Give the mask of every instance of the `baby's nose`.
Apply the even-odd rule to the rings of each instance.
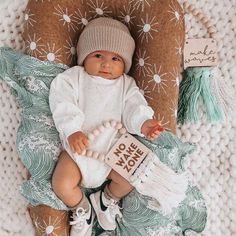
[[[105,60],[102,62],[102,66],[105,67],[110,67],[110,61],[109,60]]]

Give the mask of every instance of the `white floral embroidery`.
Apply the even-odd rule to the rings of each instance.
[[[87,14],[85,11],[83,15],[80,10],[81,9],[77,9],[74,14],[73,16],[73,20],[74,18],[75,20],[82,30],[85,27],[92,18],[93,17],[89,17],[88,19]]]
[[[26,28],[29,28],[30,26],[33,27],[36,22],[36,20],[34,18],[35,14],[34,14],[30,12],[32,10],[28,9],[27,9],[24,16],[25,24]]]
[[[71,38],[69,35],[68,40],[66,40],[66,45],[64,45],[64,47],[66,50],[67,58],[70,62],[71,63],[75,60],[76,54],[76,47],[75,43],[73,43]]]
[[[73,16],[73,14],[69,14],[67,8],[63,9],[59,4],[55,7],[54,6],[55,12],[52,13],[58,16],[59,16],[59,21],[62,21],[63,22],[63,26],[65,26],[66,25],[69,31],[72,30],[75,32],[75,31],[79,29],[77,28],[76,23],[77,23],[76,20],[74,20],[72,16]]]
[[[159,112],[155,117],[159,122],[160,120],[161,125],[167,130],[170,130],[164,126],[168,125],[170,122],[171,121],[166,120],[165,116],[160,114]]]
[[[60,53],[61,48],[57,48],[56,50],[56,45],[54,42],[51,46],[48,42],[47,44],[47,48],[46,49],[42,49],[42,50],[46,55],[47,60],[50,61],[55,61],[59,62],[57,61],[61,62],[60,56],[61,57],[63,56]],[[41,55],[38,57],[45,58],[45,55]]]
[[[175,101],[171,99],[171,103],[170,101],[171,105],[169,108],[169,110],[171,111],[171,115],[175,120],[177,117],[177,107],[176,109],[177,105]]]
[[[133,13],[135,9],[133,8],[129,5],[127,8],[127,6],[123,6],[123,10],[120,11],[120,15],[118,16],[118,20],[119,19],[130,28],[132,27],[130,26],[135,24],[132,21],[136,16],[133,15]]]
[[[173,79],[170,80],[173,82],[173,87],[177,87],[178,89],[180,82],[179,73],[177,69],[178,68],[173,68],[173,71],[169,73]]]
[[[142,53],[140,49],[139,50],[137,53],[137,55],[135,59],[137,62],[135,66],[136,66],[138,71],[139,71],[139,77],[141,74],[141,72],[143,76],[146,76],[146,74],[151,72],[150,68],[152,64],[148,63],[148,59],[151,57],[146,55],[146,51],[145,49]]]
[[[157,86],[157,90],[159,94],[162,91],[164,91],[165,94],[166,92],[167,85],[166,82],[168,80],[164,79],[164,76],[168,73],[162,73],[162,68],[161,70],[162,66],[160,65],[157,71],[156,63],[155,65],[154,63],[153,68],[151,71],[151,74],[147,74],[147,77],[151,78],[147,81],[150,83],[152,83],[152,90],[155,90]]]
[[[105,16],[107,17],[113,12],[106,9],[109,7],[104,6],[104,2],[102,2],[99,4],[98,0],[94,1],[90,0],[87,4],[89,6],[91,6],[89,7],[93,9],[90,11],[88,11],[94,14],[95,14],[94,17],[101,16]]]
[[[175,47],[176,53],[176,55],[182,56],[183,51],[182,46],[182,44],[180,38],[177,38],[175,39],[176,43],[177,46]]]
[[[62,223],[65,219],[66,221],[66,213],[63,213],[62,216],[58,217],[58,216],[53,218],[52,216],[46,216],[42,219],[38,217],[39,216],[33,214],[34,223],[37,230],[38,231],[40,232],[40,235],[45,236],[49,235],[53,236],[66,236],[67,234],[66,229],[62,229],[63,225]],[[56,232],[55,234],[55,230],[57,230],[60,229],[60,235],[58,235]]]
[[[32,39],[30,35],[29,34],[26,40],[26,50],[27,54],[31,55],[32,56],[37,57],[38,54],[42,54],[42,52],[41,51],[44,46],[43,44],[40,44],[41,37],[37,38],[36,34],[34,32]]]
[[[156,16],[150,17],[149,19],[148,13],[146,13],[146,17],[145,19],[141,18],[142,25],[137,25],[139,29],[138,32],[138,37],[141,38],[141,41],[142,43],[145,38],[146,42],[148,42],[150,38],[153,39],[153,34],[154,32],[158,32],[157,28],[156,30],[156,26],[158,23],[156,19],[155,20]]]
[[[130,5],[132,5],[132,8],[140,9],[141,6],[141,11],[144,11],[145,6],[148,5],[146,6],[150,7],[150,2],[155,2],[155,0],[130,0]]]
[[[146,99],[153,100],[153,97],[150,95],[152,95],[152,91],[150,90],[148,85],[146,85],[144,80],[139,81],[137,82],[138,86],[140,89],[140,91]]]
[[[170,21],[174,21],[175,22],[175,26],[177,26],[177,25],[181,27],[182,28],[183,26],[182,21],[183,23],[183,18],[182,13],[181,15],[178,11],[178,5],[176,4],[179,4],[174,1],[172,1],[169,6],[170,8],[170,10],[166,11],[171,14],[171,16]]]

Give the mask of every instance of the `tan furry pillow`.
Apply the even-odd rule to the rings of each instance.
[[[29,0],[25,15],[25,28],[23,36],[26,44],[26,53],[42,60],[48,60],[66,64],[72,67],[76,62],[76,46],[79,34],[91,19],[102,16],[115,18],[126,24],[130,30],[132,35],[136,42],[136,49],[133,61],[133,65],[129,74],[135,78],[139,87],[143,92],[148,102],[154,110],[156,118],[161,121],[165,128],[175,132],[176,124],[178,93],[180,67],[182,58],[182,51],[185,33],[183,12],[181,7],[176,0],[120,0],[116,1],[104,0],[72,1],[74,0]]]

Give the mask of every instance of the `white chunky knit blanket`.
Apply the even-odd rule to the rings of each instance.
[[[202,121],[194,125],[185,125],[178,128],[178,136],[184,141],[188,141],[197,143],[199,148],[191,157],[188,164],[193,176],[198,183],[206,200],[208,211],[208,220],[207,227],[201,235],[208,236],[231,236],[236,235],[236,134],[236,115],[232,114],[223,124],[209,125]],[[16,104],[15,99],[4,82],[0,81],[0,236],[34,236],[34,231],[26,208],[27,203],[18,191],[19,186],[26,177],[26,170],[21,163],[16,152],[15,144],[16,134],[20,118],[20,111]],[[236,94],[236,0],[226,0],[222,1],[214,0],[189,0],[189,3],[193,4],[207,15],[215,26],[218,32],[219,40],[218,45],[220,61],[219,66],[221,77],[234,94]],[[23,51],[24,49],[21,33],[23,28],[23,12],[27,4],[27,0],[0,0],[0,46],[9,46],[18,51]],[[191,15],[186,15],[186,24],[188,33],[188,37],[200,37],[205,36],[206,32],[201,25]]]

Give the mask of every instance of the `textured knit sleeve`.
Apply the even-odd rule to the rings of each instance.
[[[144,97],[137,86],[133,78],[127,76],[127,78],[125,78],[126,82],[125,88],[124,91],[124,109],[123,111],[122,120],[125,126],[129,133],[136,134],[142,136],[141,131],[141,127],[144,122],[148,119],[152,119],[154,112],[150,106],[149,107]]]
[[[57,129],[62,137],[66,138],[73,133],[81,130],[81,127],[84,121],[84,114],[78,106],[78,85],[79,81],[78,76],[78,71],[76,68],[72,68],[59,75],[52,81],[50,89],[49,100],[50,107],[55,125]]]

